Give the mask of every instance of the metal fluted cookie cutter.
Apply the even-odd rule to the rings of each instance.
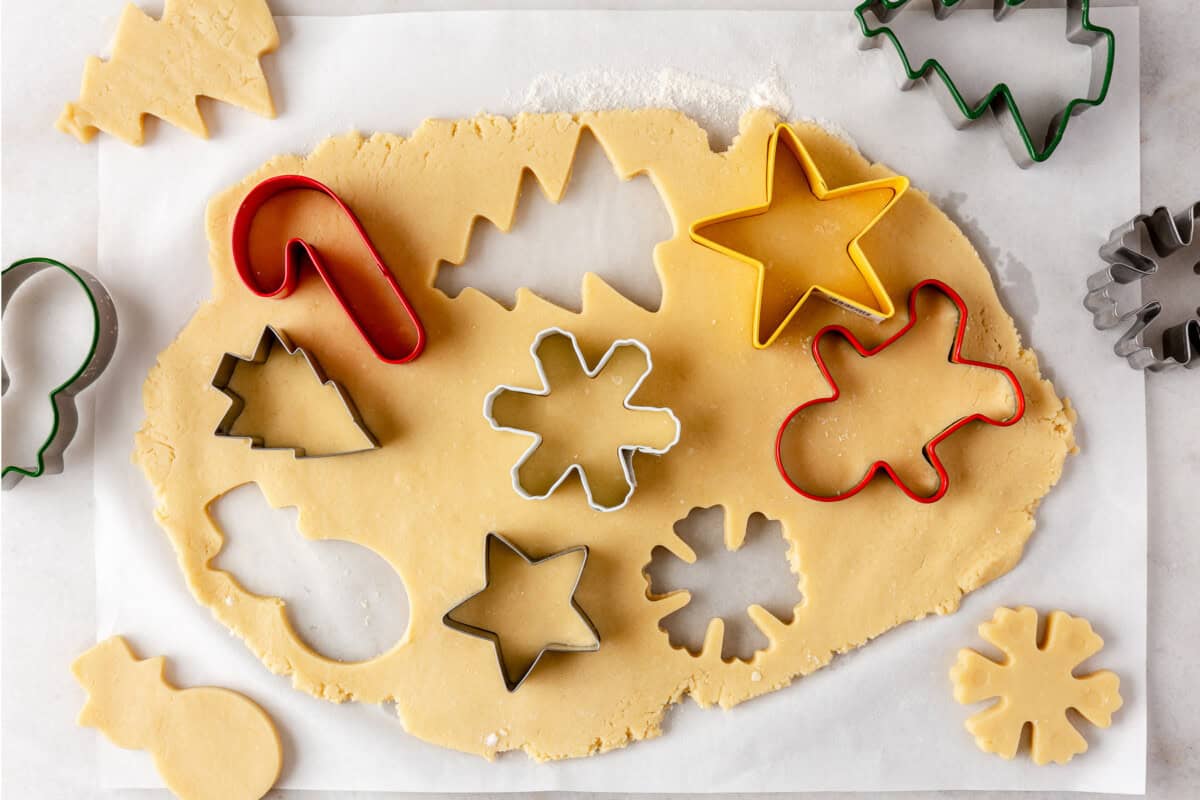
[[[1108,266],[1088,277],[1084,306],[1093,313],[1093,323],[1097,329],[1109,329],[1125,323],[1130,325],[1114,345],[1114,352],[1135,368],[1159,371],[1178,366],[1193,368],[1200,366],[1200,201],[1173,216],[1162,206],[1149,215],[1140,215],[1113,230],[1108,241],[1099,251]],[[1149,248],[1143,244],[1142,233]]]
[[[546,653],[554,652],[567,653],[595,652],[599,650],[601,642],[599,631],[578,602],[576,596],[589,553],[588,547],[582,545],[569,548],[535,560],[502,536],[493,532],[486,536],[484,548],[484,584],[482,588],[465,599],[444,615],[443,624],[452,629],[465,634],[490,641],[494,648],[498,665],[508,692],[514,692],[522,685]],[[569,603],[591,635],[592,641],[581,644],[550,642],[541,647],[527,667],[515,677],[510,670],[503,648],[500,635],[496,631],[463,622],[453,618],[454,613],[485,593],[492,584],[492,552],[494,547],[503,547],[520,558],[527,567],[535,567],[555,559],[582,552],[580,567],[569,594]]]
[[[653,369],[653,359],[647,346],[637,339],[621,339],[613,342],[594,368],[588,369],[586,359],[574,334],[560,328],[555,327],[542,330],[534,339],[530,349],[541,384],[541,389],[531,389],[508,385],[497,386],[485,398],[482,413],[494,430],[515,433],[534,438],[533,442],[511,469],[513,490],[524,499],[539,500],[546,499],[566,481],[574,471],[578,474],[590,507],[601,512],[617,511],[626,506],[632,497],[637,485],[633,464],[634,454],[664,455],[679,442],[681,431],[680,421],[671,409],[663,407],[635,406],[631,401]],[[577,462],[569,464],[544,493],[536,495],[529,492],[522,485],[520,469],[542,445],[543,437],[534,431],[501,425],[496,418],[493,411],[496,398],[507,392],[543,397],[551,396],[552,388],[538,350],[542,343],[551,336],[562,336],[570,342],[583,374],[589,379],[594,379],[602,372],[618,349],[627,346],[637,348],[646,358],[646,368],[624,396],[623,406],[626,410],[666,413],[674,424],[675,434],[666,445],[660,448],[633,443],[618,446],[617,456],[628,491],[616,505],[605,505],[597,501],[583,465]]]
[[[1112,30],[1090,23],[1090,0],[1066,0],[1066,37],[1069,42],[1091,47],[1093,59],[1088,96],[1071,100],[1050,121],[1046,134],[1040,142],[1031,134],[1009,87],[1004,83],[997,84],[981,99],[973,104],[968,102],[940,62],[930,57],[915,69],[897,36],[887,24],[910,0],[864,0],[853,10],[863,36],[860,47],[866,49],[881,47],[884,37],[892,42],[905,76],[900,88],[907,91],[922,79],[928,82],[955,128],[967,127],[990,109],[999,122],[1006,145],[1015,161],[1023,168],[1045,161],[1054,153],[1064,137],[1070,118],[1104,102],[1110,86],[1115,63],[1115,36]],[[931,0],[935,16],[942,20],[962,5],[961,0]],[[1023,4],[1026,0],[994,0],[993,16],[998,21]],[[874,28],[866,19],[866,11],[872,11],[882,25]],[[928,80],[931,73],[938,75],[939,82]],[[937,82],[944,91],[936,91]]]
[[[404,364],[417,358],[425,347],[426,335],[420,319],[392,272],[384,262],[355,214],[332,189],[314,179],[299,175],[286,174],[264,179],[246,195],[236,213],[232,233],[232,250],[235,267],[244,284],[258,297],[280,299],[288,297],[299,286],[299,271],[304,262],[312,265],[376,357],[387,364]],[[252,229],[262,207],[280,194],[297,191],[317,192],[331,199],[353,227],[374,267],[355,272],[331,263],[311,244],[298,236],[290,236],[284,243],[282,274],[271,277],[278,282],[264,286],[262,265],[255,266],[251,257]]]
[[[816,294],[847,310],[878,322],[888,319],[896,313],[893,302],[862,248],[861,240],[894,205],[909,187],[909,179],[903,176],[893,176],[829,189],[812,158],[794,129],[786,123],[779,123],[768,141],[765,203],[737,209],[696,221],[690,226],[689,235],[694,242],[753,267],[757,275],[752,344],[759,349],[765,349],[776,341],[810,297]],[[702,235],[704,229],[727,222],[768,213],[774,200],[774,179],[779,145],[781,141],[799,162],[812,195],[819,201],[834,200],[853,195],[883,190],[891,191],[890,199],[856,236],[847,243],[847,255],[867,286],[875,305],[871,306],[816,283],[809,286],[771,333],[763,340],[761,326],[767,266],[762,261],[725,246]]]
[[[59,270],[67,274],[85,292],[92,317],[92,335],[86,356],[78,368],[48,395],[53,417],[50,431],[37,452],[35,467],[3,464],[2,485],[4,490],[12,489],[25,477],[35,478],[47,474],[57,474],[63,472],[63,456],[78,428],[78,414],[74,396],[93,383],[110,362],[117,342],[118,324],[115,306],[106,288],[96,277],[87,272],[48,258],[35,257],[16,261],[0,273],[2,286],[0,309],[6,309],[12,297],[21,285],[31,278],[48,270]],[[6,393],[10,384],[8,372],[0,359],[1,394]]]
[[[1022,388],[1014,373],[1003,365],[966,359],[961,355],[968,314],[965,302],[957,292],[941,280],[927,279],[915,285],[909,296],[909,321],[891,337],[875,347],[867,349],[845,326],[832,325],[821,329],[812,340],[813,359],[834,394],[805,402],[790,412],[779,427],[775,444],[775,457],[778,471],[789,487],[806,498],[824,502],[833,502],[847,499],[859,493],[880,473],[884,473],[911,499],[921,503],[932,503],[941,499],[949,489],[949,476],[936,451],[937,446],[955,432],[974,421],[981,421],[996,427],[1008,427],[1017,423],[1025,413],[1026,399]],[[965,416],[951,424],[924,445],[921,453],[937,474],[938,485],[931,495],[921,495],[906,485],[889,463],[883,460],[873,461],[857,484],[845,491],[832,495],[821,495],[808,491],[792,478],[784,462],[783,443],[786,430],[795,417],[811,406],[836,402],[841,397],[841,389],[831,375],[819,348],[824,336],[835,334],[842,336],[864,359],[877,355],[912,330],[918,320],[917,299],[920,292],[926,288],[936,290],[952,301],[957,308],[958,321],[948,360],[952,363],[995,370],[1001,373],[1010,383],[1016,403],[1015,413],[1006,419],[996,419],[980,413]]]
[[[212,386],[230,399],[230,405],[214,431],[215,436],[249,441],[251,450],[276,451],[291,451],[296,459],[332,457],[364,452],[380,448],[380,444],[368,428],[354,403],[344,389],[338,382],[327,377],[314,357],[305,349],[292,344],[287,335],[272,326],[266,326],[253,354],[247,357],[228,352],[223,355],[211,382]],[[368,444],[364,447],[308,456],[303,446],[266,446],[263,438],[259,435],[234,433],[233,429],[245,406],[245,399],[229,386],[238,367],[242,364],[266,364],[272,350],[277,344],[289,355],[301,354],[313,374],[321,385],[332,386],[353,425],[357,428]]]

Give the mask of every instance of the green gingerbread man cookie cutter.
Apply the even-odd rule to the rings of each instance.
[[[53,259],[34,256],[14,262],[0,273],[0,314],[7,307],[11,298],[26,281],[46,271],[57,270],[64,272],[82,289],[88,300],[92,321],[92,335],[87,353],[82,363],[68,378],[52,390],[48,396],[53,414],[51,429],[36,453],[36,464],[31,467],[4,463],[0,483],[5,491],[13,488],[25,477],[35,478],[43,475],[60,473],[63,469],[63,455],[78,429],[78,414],[74,396],[93,383],[110,361],[115,350],[118,328],[116,311],[110,294],[97,278],[84,270],[70,267]],[[7,370],[0,359],[1,394],[6,393],[10,382]]]
[[[935,86],[929,76],[936,73],[944,91],[934,93],[957,129],[968,126],[990,110],[998,119],[1007,147],[1019,166],[1025,168],[1047,160],[1062,143],[1070,118],[1105,101],[1113,76],[1115,57],[1115,35],[1111,29],[1091,24],[1090,18],[1090,0],[1066,0],[1066,37],[1069,42],[1090,46],[1093,60],[1088,95],[1070,100],[1050,121],[1046,135],[1040,144],[1034,139],[1007,84],[999,82],[981,99],[974,103],[968,102],[941,63],[936,58],[928,58],[915,69],[895,32],[888,26],[888,22],[908,4],[911,0],[862,0],[853,11],[864,38],[860,45],[864,49],[881,47],[885,38],[891,41],[905,74],[902,90],[907,90],[923,79]],[[931,0],[935,17],[942,20],[961,6],[963,0]],[[1023,4],[1026,0],[993,0],[993,16],[998,21]],[[868,22],[865,15],[870,10],[881,23],[877,28]]]

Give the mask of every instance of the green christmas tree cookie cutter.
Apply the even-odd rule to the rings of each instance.
[[[854,12],[864,38],[859,46],[865,49],[881,47],[884,39],[891,40],[906,76],[902,89],[907,90],[932,73],[938,76],[944,91],[935,93],[951,121],[958,128],[967,127],[990,109],[999,121],[1008,149],[1020,167],[1025,168],[1047,160],[1061,143],[1071,117],[1102,103],[1106,98],[1113,74],[1115,57],[1115,36],[1112,30],[1090,23],[1090,0],[1067,0],[1066,38],[1069,42],[1089,46],[1094,54],[1088,96],[1071,100],[1051,120],[1045,137],[1039,145],[1030,132],[1009,87],[1004,83],[998,83],[981,99],[973,104],[967,101],[940,62],[931,57],[914,69],[897,35],[887,24],[910,0],[864,0],[855,8]],[[935,16],[941,20],[961,6],[962,0],[931,0]],[[1026,0],[994,0],[993,15],[998,22]],[[877,28],[868,22],[865,15],[870,10],[882,24]]]
[[[0,274],[0,314],[7,307],[11,298],[26,281],[48,270],[61,270],[82,289],[88,300],[92,321],[92,335],[87,353],[79,367],[64,381],[50,392],[48,397],[52,410],[51,429],[37,452],[35,467],[3,464],[0,484],[5,491],[13,488],[25,477],[35,478],[47,474],[57,474],[63,471],[63,454],[75,435],[78,425],[78,415],[74,396],[94,382],[110,361],[115,350],[118,328],[115,307],[107,290],[97,278],[84,270],[73,268],[49,258],[35,257],[15,261]],[[1,394],[6,393],[10,382],[7,370],[0,359]]]

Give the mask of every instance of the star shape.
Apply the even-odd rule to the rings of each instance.
[[[443,615],[443,623],[456,631],[487,640],[493,644],[503,680],[508,691],[516,692],[547,652],[577,653],[598,651],[601,638],[595,626],[574,597],[589,555],[587,546],[571,547],[535,561],[502,536],[493,532],[486,536],[484,554],[484,586]],[[529,581],[553,585],[554,591],[529,591]]]
[[[766,199],[763,204],[737,209],[700,220],[690,225],[690,237],[698,244],[753,267],[757,273],[752,342],[756,348],[763,349],[775,342],[812,294],[818,294],[837,305],[880,322],[894,315],[895,307],[863,251],[860,241],[908,190],[909,182],[905,176],[894,176],[830,189],[794,129],[786,123],[779,123],[769,140],[765,180]],[[747,224],[762,227],[757,222],[738,225],[740,221],[798,211],[811,215],[812,209],[797,209],[807,200],[801,192],[778,191],[779,177],[785,175],[788,168],[779,171],[779,142],[798,164],[812,198],[818,206],[827,203],[845,208],[867,221],[853,224],[854,234],[834,246],[844,248],[845,264],[822,263],[822,281],[793,275],[781,265],[773,263],[767,251],[778,236],[747,228]],[[840,233],[842,224],[826,214],[811,222],[814,243]],[[764,305],[779,306],[781,319],[771,322],[764,320]],[[721,236],[732,231],[733,237]]]

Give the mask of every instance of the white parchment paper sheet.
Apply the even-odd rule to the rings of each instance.
[[[267,63],[281,117],[273,122],[215,103],[205,108],[214,139],[206,143],[160,124],[140,151],[106,139],[102,145],[99,265],[130,331],[97,400],[96,491],[99,636],[126,632],[144,653],[173,655],[172,678],[185,685],[214,683],[246,692],[272,713],[288,747],[283,786],[306,788],[495,791],[554,789],[681,792],[975,788],[1069,789],[1136,793],[1144,788],[1145,736],[1146,497],[1143,381],[1095,340],[1080,300],[1083,277],[1096,268],[1096,249],[1111,226],[1139,207],[1137,10],[1104,8],[1094,15],[1118,32],[1117,70],[1107,104],[1073,121],[1063,148],[1047,165],[1025,173],[1014,168],[991,121],[956,133],[927,91],[897,92],[892,58],[857,51],[847,12],[523,12],[410,14],[351,18],[281,18],[282,49]],[[690,701],[669,713],[664,736],[603,757],[540,766],[515,753],[494,764],[427,745],[406,734],[387,709],[325,704],[290,688],[290,680],[274,676],[190,598],[166,537],[153,522],[150,490],[127,456],[143,414],[139,395],[146,372],[211,287],[202,219],[207,198],[281,151],[305,152],[325,136],[352,128],[409,132],[425,117],[516,112],[526,89],[542,72],[576,73],[599,67],[627,70],[675,68],[733,86],[752,87],[775,68],[791,96],[795,115],[825,118],[850,132],[865,153],[909,175],[963,226],[995,273],[1003,295],[1050,377],[1079,407],[1081,455],[1069,461],[1062,482],[1038,512],[1038,529],[1016,571],[964,600],[960,613],[903,626],[790,688],[727,712],[698,710]],[[971,710],[955,705],[946,675],[957,647],[979,643],[974,628],[1001,603],[1064,609],[1092,618],[1108,644],[1096,664],[1119,671],[1126,703],[1111,730],[1086,732],[1093,750],[1066,767],[1038,768],[981,754],[960,726]],[[103,745],[100,756],[106,785],[131,787],[160,785],[147,756]],[[1032,52],[1051,73],[1057,56]]]

